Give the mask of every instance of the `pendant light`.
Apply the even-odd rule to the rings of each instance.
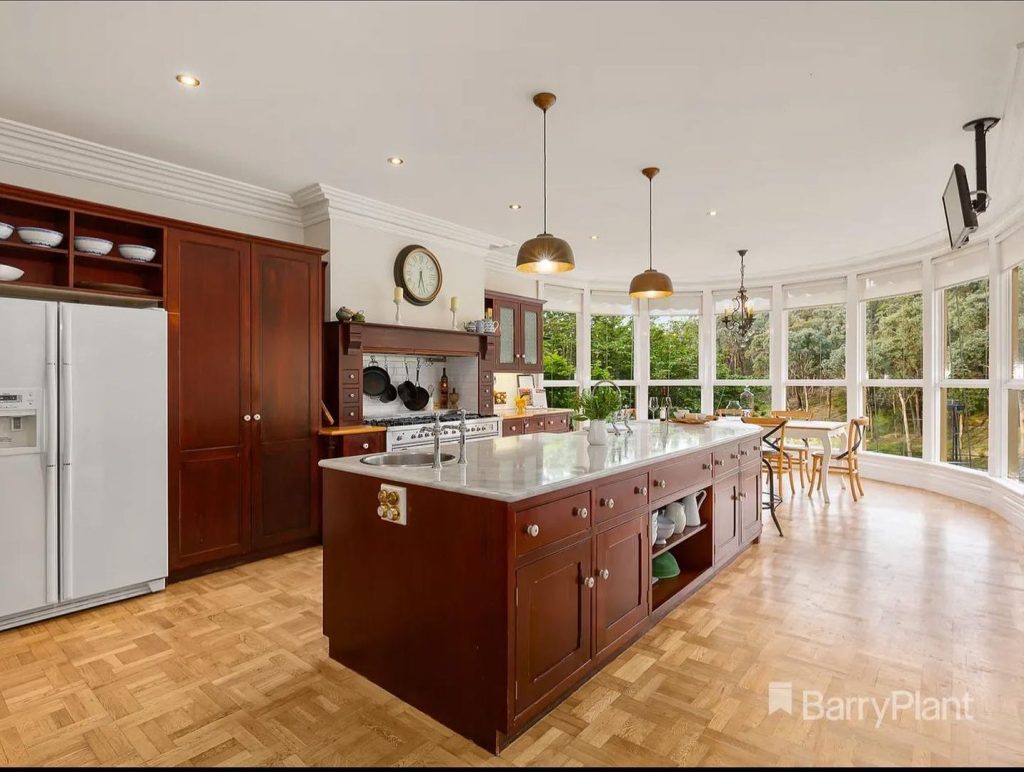
[[[653,178],[661,171],[655,167],[643,168],[642,173],[649,181],[649,268],[634,277],[629,286],[629,296],[637,298],[662,298],[671,296],[674,292],[672,281],[668,275],[653,269]]]
[[[736,296],[732,299],[732,307],[726,308],[722,316],[722,323],[725,328],[734,331],[743,342],[751,332],[755,316],[755,311],[745,287],[745,256],[749,250],[742,249],[737,251],[741,261],[740,279],[740,286]]]
[[[544,199],[543,210],[543,222],[544,232],[524,242],[518,252],[516,267],[519,271],[538,273],[558,273],[573,270],[575,266],[573,251],[566,241],[547,232],[546,208],[547,202],[546,179],[547,164],[546,141],[546,116],[548,109],[554,105],[556,98],[553,93],[543,92],[533,96],[533,103],[544,113],[543,176]]]

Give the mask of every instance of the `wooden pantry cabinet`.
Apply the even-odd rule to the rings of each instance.
[[[321,250],[204,231],[173,228],[168,232],[166,305],[169,317],[169,532],[171,578],[316,542],[319,534],[318,448],[317,437],[320,422],[321,280]]]
[[[543,373],[543,300],[512,295],[486,290],[485,295],[485,309],[490,309],[498,326],[494,372]]]

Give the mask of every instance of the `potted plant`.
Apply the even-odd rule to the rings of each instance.
[[[621,406],[621,395],[615,390],[607,388],[604,389],[589,389],[583,390],[576,396],[575,407],[577,413],[589,419],[590,423],[588,435],[588,442],[593,445],[603,445],[607,443],[607,422]]]

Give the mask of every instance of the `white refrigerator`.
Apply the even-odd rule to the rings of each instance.
[[[115,307],[0,298],[0,629],[163,588],[167,570],[167,320],[164,310]]]

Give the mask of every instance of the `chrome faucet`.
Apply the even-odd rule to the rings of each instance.
[[[432,415],[434,420],[431,432],[434,443],[434,452],[432,469],[438,470],[442,468],[440,445],[440,440],[442,432],[440,417],[440,413],[436,412]]]
[[[629,409],[624,408],[620,411],[623,425],[628,435],[632,435],[633,431],[629,423]]]
[[[465,465],[468,463],[465,455],[466,435],[467,431],[466,420],[466,410],[461,408],[458,412],[460,417],[459,426],[459,457],[458,464]]]
[[[596,390],[600,385],[609,385],[615,389],[619,395],[620,399],[620,407],[621,405],[621,397],[622,393],[620,387],[612,381],[607,379],[603,379],[594,383],[592,390]],[[612,414],[611,423],[611,428],[615,436],[621,436],[617,423],[619,412],[619,410]],[[632,434],[632,431],[627,425],[627,431]]]

